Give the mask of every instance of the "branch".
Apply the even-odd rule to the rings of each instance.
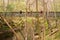
[[[8,26],[10,28],[17,38],[17,40],[20,40],[20,38],[15,31],[11,26],[11,24],[10,26],[6,19],[2,16],[1,17]]]
[[[58,32],[60,30],[56,29],[55,31],[47,35],[46,37],[50,36]]]

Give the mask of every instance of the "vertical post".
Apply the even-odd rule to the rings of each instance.
[[[24,29],[25,33],[25,40],[27,40],[27,34],[28,36],[27,29],[27,10],[28,0],[26,0],[26,8],[25,19],[26,19],[25,22],[25,31]]]
[[[43,6],[43,13],[44,15],[43,16],[45,20],[46,18],[47,6],[46,0],[42,0]],[[45,40],[45,26],[43,26],[43,35],[42,33],[43,37],[42,40]]]
[[[53,0],[53,4],[54,8],[53,7],[54,13],[55,18],[54,16],[55,20],[54,18],[56,24],[55,27],[56,29],[60,29],[57,27],[57,21],[58,21],[57,17],[56,13],[57,15],[56,11],[57,13],[57,5],[55,4],[56,2],[57,1]],[[57,34],[52,35],[53,37],[52,36],[53,39],[51,40],[54,40],[54,36]]]
[[[34,35],[35,37],[34,32],[34,19],[32,18],[32,28],[31,26],[32,32],[32,40],[36,40],[35,39]],[[33,12],[31,10],[31,12],[33,18]]]
[[[36,25],[36,31],[35,36],[36,40],[41,40],[41,35],[40,30],[41,32],[40,27],[39,19],[39,15],[38,11],[39,13],[38,8],[38,0],[36,0],[36,20],[37,18]]]
[[[26,16],[27,12],[27,9],[26,9],[25,20],[26,18],[25,23],[25,31],[24,29],[25,33],[25,40],[27,40],[27,23],[26,25],[27,21],[27,14]]]
[[[57,10],[57,5],[55,4],[55,0],[53,0],[54,10],[55,15],[56,25],[57,28],[57,14],[56,16],[57,12],[56,14]]]

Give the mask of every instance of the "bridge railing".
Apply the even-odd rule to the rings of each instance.
[[[36,14],[39,14],[39,16],[43,16],[43,12],[0,12],[0,15],[7,16],[17,16],[24,17],[26,15],[30,17],[31,17],[33,16],[31,15],[36,16]],[[60,17],[60,12],[48,12],[49,13],[45,13],[48,15],[45,16],[50,17],[54,17],[55,15],[55,13],[56,13],[56,16],[59,17]]]

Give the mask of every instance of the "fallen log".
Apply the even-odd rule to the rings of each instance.
[[[46,37],[51,36],[59,31],[59,29],[56,29],[56,30],[46,36]]]

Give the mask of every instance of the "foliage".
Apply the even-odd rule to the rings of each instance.
[[[14,4],[11,4],[7,5],[7,11],[13,11],[14,9]]]

